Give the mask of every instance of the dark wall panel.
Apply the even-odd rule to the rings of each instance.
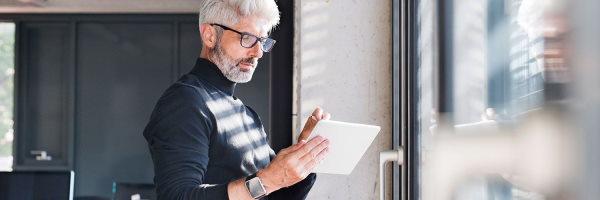
[[[76,169],[77,195],[110,194],[112,181],[127,182],[152,182],[153,168],[151,158],[147,149],[146,143],[141,134],[155,103],[162,92],[172,81],[171,74],[174,44],[171,39],[174,33],[171,23],[91,23],[82,23],[78,26],[77,59],[77,119],[76,155],[75,159]]]
[[[17,105],[19,119],[18,119],[17,140],[19,149],[15,169],[19,170],[23,169],[28,170],[35,169],[39,166],[55,169],[68,169],[69,149],[67,144],[72,133],[70,126],[71,122],[70,95],[69,86],[71,78],[73,52],[68,50],[72,47],[71,37],[72,39],[71,29],[68,23],[30,23],[20,28],[21,38],[21,53],[26,55],[19,60],[22,67],[18,69],[17,74],[19,83],[17,87],[19,91]],[[38,161],[30,152],[35,150],[46,151],[52,160]]]
[[[201,48],[201,42],[198,25],[197,23],[179,23],[178,26],[179,33],[177,39],[179,45],[178,52],[178,60],[179,58],[178,66],[179,72],[178,77],[182,75],[190,72],[194,65],[197,57],[199,56]]]

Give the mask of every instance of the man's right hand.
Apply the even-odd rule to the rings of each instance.
[[[280,151],[269,165],[264,169],[259,171],[256,175],[260,178],[268,193],[275,191],[281,188],[293,185],[301,181],[309,175],[312,171],[325,157],[328,152],[329,141],[321,136],[317,136],[309,141],[303,140],[287,148]]]

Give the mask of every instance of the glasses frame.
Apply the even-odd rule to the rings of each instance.
[[[241,32],[223,25],[216,23],[210,23],[211,26],[217,26],[223,28],[221,29],[232,31],[239,34],[241,36],[240,39],[240,45],[245,48],[251,48],[255,46],[260,40],[261,44],[266,44],[266,42],[272,42],[270,47],[267,49],[265,49],[264,45],[260,45],[261,50],[264,52],[268,52],[272,49],[276,42],[274,39],[266,37],[260,37],[247,32]],[[256,38],[254,42],[249,46],[244,46],[242,41],[243,41],[244,36],[248,36]]]

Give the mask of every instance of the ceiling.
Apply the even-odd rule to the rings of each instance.
[[[196,13],[198,8],[199,0],[0,0],[0,13]]]

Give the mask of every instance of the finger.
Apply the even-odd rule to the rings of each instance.
[[[291,146],[290,147],[290,151],[295,151],[299,149],[307,143],[307,140],[300,140],[299,142]]]
[[[330,113],[326,113],[323,115],[323,119],[321,120],[329,120],[331,118],[331,114]]]
[[[310,116],[307,120],[306,122],[303,130],[310,130],[309,132],[315,127],[318,122],[319,121],[317,117],[313,116]]]
[[[319,119],[320,119],[323,112],[322,108],[321,108],[318,106],[317,106],[311,115],[314,116],[318,117],[316,118]]]
[[[300,148],[294,152],[291,153],[293,157],[293,159],[299,159],[310,152],[311,150],[315,148],[321,143],[326,140],[326,139],[320,136],[316,136],[316,137],[307,142],[307,143]]]
[[[303,180],[309,176],[310,174],[311,172],[312,174],[312,170],[307,170],[303,169],[303,173],[302,171],[301,176],[302,180]]]
[[[318,120],[316,117],[312,116],[308,118],[302,131],[299,137],[300,140],[304,139],[308,139],[308,138],[312,132],[318,122]]]
[[[304,180],[311,172],[307,170],[305,170],[301,175],[302,180]]]
[[[307,154],[300,158],[300,163],[301,165],[305,165],[316,158],[318,155],[320,153],[325,149],[329,147],[329,141],[327,140],[325,140],[319,144],[308,153]]]
[[[313,111],[312,116],[315,116],[318,120],[322,119],[323,115],[323,110],[319,107],[318,107]]]
[[[325,158],[329,152],[329,147],[328,147],[319,152],[319,153],[316,157],[305,165],[303,170],[306,172],[312,172],[314,168],[322,162]]]
[[[286,154],[297,151],[299,149],[308,142],[305,140],[300,140],[299,142],[295,144],[290,146],[291,147],[286,148],[281,151],[281,154]]]

